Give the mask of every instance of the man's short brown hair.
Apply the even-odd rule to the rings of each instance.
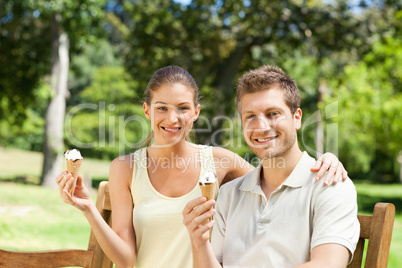
[[[236,102],[237,108],[239,113],[241,113],[241,104],[240,100],[242,96],[253,93],[274,88],[274,87],[283,90],[286,105],[290,108],[292,114],[294,114],[299,107],[300,109],[300,94],[295,81],[278,67],[266,65],[257,69],[249,71],[243,74],[239,81],[237,88],[237,97]]]

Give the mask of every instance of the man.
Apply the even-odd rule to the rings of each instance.
[[[237,88],[237,107],[241,117],[244,137],[249,147],[261,160],[259,167],[245,175],[221,187],[215,210],[213,200],[206,202],[203,197],[190,201],[183,211],[184,221],[191,236],[195,267],[281,267],[345,267],[351,259],[358,240],[360,228],[357,215],[356,190],[350,178],[341,184],[326,187],[313,180],[315,174],[309,171],[314,165],[315,160],[300,150],[297,140],[297,131],[301,126],[302,112],[300,108],[300,96],[296,83],[279,68],[270,66],[264,66],[258,69],[247,72],[242,77]],[[209,241],[209,230],[213,227],[211,245]],[[214,221],[207,221],[215,213]]]

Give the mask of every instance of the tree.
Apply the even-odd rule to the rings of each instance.
[[[169,65],[179,65],[187,69],[196,79],[203,97],[203,113],[209,117],[216,116],[233,115],[235,110],[234,99],[235,94],[234,87],[236,78],[245,70],[269,63],[283,66],[281,59],[288,57],[292,51],[303,48],[315,49],[322,59],[327,56],[326,52],[344,50],[350,47],[351,42],[358,40],[359,32],[353,30],[361,24],[345,1],[338,1],[336,5],[319,1],[255,1],[223,1],[193,0],[187,7],[173,1],[140,1],[125,4],[125,9],[132,17],[131,31],[127,41],[129,49],[126,55],[126,66],[130,74],[141,82],[139,88],[143,88],[153,72],[162,66]],[[222,120],[213,120],[210,132],[199,136],[201,143],[211,143],[211,134],[220,129],[224,123]],[[220,145],[223,137],[216,136],[215,144]],[[196,127],[203,128],[202,122],[198,122]],[[309,47],[305,46],[309,41],[313,45]]]
[[[15,106],[19,106],[21,102],[29,102],[29,99],[39,80],[50,69],[50,77],[51,91],[48,108],[46,114],[46,121],[44,145],[44,160],[41,184],[48,186],[55,186],[53,181],[59,172],[62,157],[63,145],[63,126],[65,107],[65,100],[67,96],[67,85],[69,54],[73,54],[83,42],[95,38],[95,34],[99,28],[95,27],[103,17],[102,6],[103,2],[92,0],[77,1],[54,0],[42,1],[9,1],[5,3],[7,13],[5,17],[6,27],[2,28],[2,35],[6,40],[6,44],[16,42],[20,45],[16,47],[8,46],[0,47],[4,49],[9,49],[1,60],[4,66],[12,66],[13,58],[9,55],[15,53],[20,56],[21,62],[15,66],[16,73],[29,78],[28,83],[18,78],[13,82],[12,78],[2,74],[7,92],[14,92],[16,83],[21,83],[21,92],[26,92],[29,98],[16,98],[11,98],[13,94],[8,93],[4,99],[13,101],[4,105],[5,109]],[[36,27],[31,31],[26,31],[30,26],[23,27],[19,26],[32,24]],[[16,28],[21,30],[20,34],[16,38],[13,32]],[[31,54],[36,56],[24,61],[25,56]],[[40,57],[35,55],[37,51],[44,52]],[[52,54],[51,63],[45,55]],[[20,113],[25,112],[22,107]],[[29,67],[24,69],[27,63]],[[40,68],[36,71],[36,66]]]
[[[340,132],[340,155],[347,165],[347,169],[353,173],[361,172],[367,178],[379,181],[395,181],[398,171],[397,157],[402,150],[402,139],[400,134],[402,130],[402,125],[399,119],[398,115],[402,113],[402,70],[399,63],[402,59],[402,40],[389,37],[374,43],[372,51],[366,54],[363,61],[345,66],[345,74],[338,86],[334,86],[335,90],[334,95],[326,100],[328,103],[332,101],[339,101],[339,115],[335,122],[339,124]]]
[[[362,55],[360,61],[348,64],[340,74],[330,82],[334,93],[325,99],[323,103],[329,103],[335,101],[339,101],[339,116],[330,121],[339,124],[340,157],[345,160],[347,169],[357,177],[385,182],[395,182],[398,175],[398,157],[401,153],[402,147],[402,141],[401,136],[402,126],[397,115],[402,112],[402,71],[400,63],[402,59],[402,24],[401,20],[402,14],[400,1],[387,1],[377,10],[369,9],[366,15],[372,19],[367,22],[377,33],[372,35],[371,42],[367,42],[369,47]]]

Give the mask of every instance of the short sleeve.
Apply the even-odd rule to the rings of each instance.
[[[355,187],[350,179],[347,179],[346,181],[333,185],[327,187],[323,186],[317,189],[316,197],[313,201],[313,232],[311,242],[311,249],[319,245],[330,243],[339,244],[345,246],[350,252],[352,257],[358,241],[360,230],[360,225],[357,216],[357,196]]]

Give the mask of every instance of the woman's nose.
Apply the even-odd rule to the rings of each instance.
[[[179,112],[173,109],[171,109],[168,113],[167,119],[170,124],[174,124],[174,123],[178,122],[178,121],[180,117],[180,116]]]

